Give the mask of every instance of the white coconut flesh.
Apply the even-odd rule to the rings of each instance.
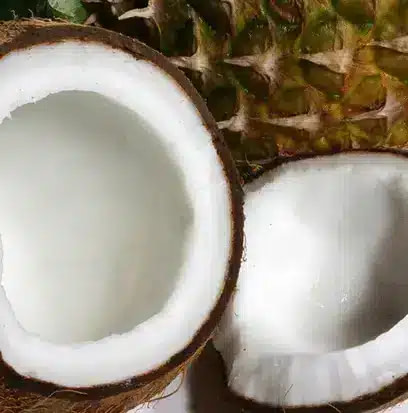
[[[246,398],[270,405],[290,407],[345,402],[380,390],[408,372],[408,200],[408,160],[391,154],[363,154],[359,153],[323,157],[288,163],[264,175],[258,180],[247,186],[245,210],[246,257],[242,265],[236,293],[221,324],[215,344],[224,357],[231,389]]]
[[[188,345],[215,305],[223,288],[231,250],[232,224],[229,185],[211,138],[194,105],[175,81],[150,62],[135,59],[124,52],[101,45],[70,41],[65,43],[38,46],[9,54],[0,60],[0,231],[2,246],[2,275],[0,293],[0,349],[3,359],[20,374],[64,386],[75,387],[91,386],[121,381],[155,369]]]

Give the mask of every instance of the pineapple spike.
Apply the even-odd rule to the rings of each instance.
[[[242,107],[241,107],[236,115],[231,118],[217,123],[218,127],[222,130],[223,129],[228,129],[233,132],[241,132],[246,131],[248,122],[247,121],[247,115],[246,110]]]
[[[339,73],[348,73],[353,63],[353,58],[354,50],[350,49],[340,49],[334,51],[322,52],[311,54],[304,54],[300,56],[303,59],[319,65],[325,66],[329,69]]]
[[[208,39],[204,38],[202,33],[198,26],[200,24],[198,15],[195,11],[191,11],[191,15],[195,23],[195,34],[197,41],[197,46],[196,50],[194,54],[190,56],[178,56],[170,58],[170,61],[175,65],[181,68],[185,68],[203,73],[209,72],[211,69],[211,43],[209,44]]]
[[[260,4],[261,6],[261,1],[257,0],[223,0],[223,4],[228,5],[229,13],[235,24],[233,26],[239,25],[239,22],[236,20],[239,20],[238,16],[243,17],[247,20],[250,20],[260,14],[261,9]]]
[[[239,97],[239,107],[237,112],[234,116],[229,119],[222,121],[216,123],[220,129],[227,129],[233,132],[245,132],[248,128],[248,104],[243,93],[244,92],[240,92]]]
[[[174,65],[180,68],[183,68],[197,70],[199,71],[201,69],[198,69],[198,64],[194,61],[196,60],[195,55],[191,55],[193,56],[183,56],[171,57],[170,60]]]
[[[246,117],[239,112],[237,114],[231,118],[217,123],[219,129],[228,129],[233,132],[241,132],[245,130],[246,128],[247,122]]]
[[[246,56],[242,56],[230,58],[225,58],[224,62],[228,64],[235,65],[243,67],[252,67],[260,73],[268,77],[272,85],[278,76],[278,62],[281,56],[276,48],[272,47],[262,54],[258,54]]]
[[[257,61],[258,57],[257,55],[251,55],[249,56],[243,56],[232,58],[225,58],[224,61],[226,63],[235,65],[243,67],[246,67],[255,66]]]
[[[404,107],[402,103],[392,94],[388,93],[384,107],[380,109],[375,110],[360,114],[350,118],[351,120],[356,121],[366,119],[374,119],[387,118],[387,127],[390,128],[397,118],[403,113]]]
[[[389,41],[374,41],[369,44],[375,46],[380,46],[386,48],[392,49],[399,52],[404,53],[408,53],[408,36],[400,36],[402,37],[397,37]]]
[[[317,132],[320,128],[321,124],[321,120],[319,114],[306,114],[304,115],[300,115],[282,118],[275,118],[267,120],[262,120],[263,123],[280,126],[289,127],[300,130],[304,130],[313,133]]]
[[[94,13],[90,14],[86,20],[85,19],[84,25],[92,25],[96,23],[97,23],[98,17],[97,13]]]
[[[143,18],[152,18],[154,15],[154,8],[150,5],[144,8],[138,8],[127,11],[119,16],[118,18],[119,20],[123,20],[136,17]]]
[[[208,57],[197,48],[197,51],[191,56],[179,56],[171,58],[170,59],[171,62],[178,67],[195,70],[195,71],[204,72],[208,70],[210,66],[208,59]]]

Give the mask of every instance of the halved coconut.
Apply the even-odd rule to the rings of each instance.
[[[216,344],[224,359],[231,389],[242,397],[277,409],[308,408],[312,411],[363,412],[400,399],[408,389],[408,235],[408,161],[405,157],[390,153],[370,153],[356,152],[301,160],[282,164],[269,171],[246,187],[245,216],[246,252],[234,298],[222,321]]]
[[[224,309],[234,287],[241,257],[243,216],[240,183],[233,163],[213,120],[199,96],[184,76],[163,57],[146,46],[123,36],[99,29],[62,24],[27,21],[1,24],[0,29],[0,229],[2,252],[2,275],[0,293],[0,412],[122,412],[152,398],[191,361],[209,338]]]

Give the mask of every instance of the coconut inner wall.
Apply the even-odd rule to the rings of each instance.
[[[246,203],[246,259],[242,267],[237,294],[233,306],[233,325],[239,326],[242,347],[250,353],[325,353],[363,344],[388,330],[408,313],[408,194],[407,161],[396,156],[349,155],[289,163],[268,174],[248,188]]]
[[[114,333],[123,333],[159,312],[175,287],[179,270],[184,261],[185,243],[193,218],[189,201],[179,172],[168,156],[168,152],[151,128],[133,112],[95,93],[74,91],[54,94],[34,104],[27,104],[15,110],[0,126],[0,230],[3,252],[3,267],[2,284],[18,320],[26,330],[54,343],[68,343],[97,340]]]

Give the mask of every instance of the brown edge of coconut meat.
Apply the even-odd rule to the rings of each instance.
[[[65,412],[70,413],[79,412],[120,413],[150,400],[156,395],[161,393],[174,378],[183,371],[200,352],[211,336],[226,307],[235,287],[239,271],[243,247],[243,195],[239,175],[230,153],[216,124],[205,103],[186,77],[163,56],[139,41],[104,29],[61,22],[37,20],[0,22],[0,59],[12,52],[30,48],[38,45],[55,44],[67,41],[74,41],[88,43],[97,43],[129,54],[136,59],[147,60],[160,69],[174,81],[193,103],[204,125],[210,134],[229,185],[231,209],[231,217],[233,225],[231,252],[224,285],[216,304],[188,346],[173,356],[163,365],[142,375],[120,382],[86,388],[69,389],[50,383],[19,375],[1,357],[0,362],[0,411],[4,413],[27,412]]]
[[[228,407],[225,413],[272,413],[363,413],[367,412],[376,413],[385,411],[408,399],[408,373],[376,392],[363,395],[347,402],[335,402],[327,404],[287,407],[288,406],[273,406],[261,403],[243,396],[228,387],[228,379],[226,375],[226,367],[222,356],[213,346],[209,346],[204,353],[209,363],[213,365],[214,370],[218,370],[223,376],[222,383],[218,382],[220,396],[218,397],[225,401]],[[408,150],[389,147],[378,147],[371,149],[355,149],[317,154],[313,154],[309,153],[290,156],[281,156],[264,166],[263,172],[246,183],[253,183],[264,174],[281,166],[289,163],[303,160],[323,157],[334,156],[341,154],[366,154],[391,155],[408,160]],[[212,351],[218,355],[211,355]]]

